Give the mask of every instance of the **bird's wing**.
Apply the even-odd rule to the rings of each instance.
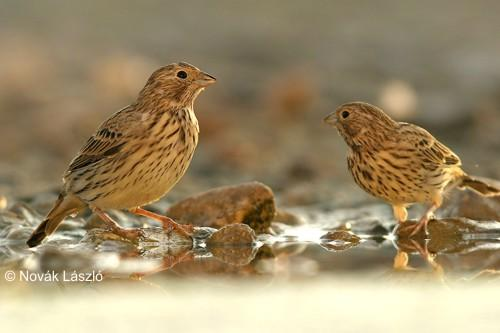
[[[133,112],[132,106],[127,106],[116,113],[100,125],[96,132],[90,137],[74,159],[70,163],[66,172],[65,177],[75,171],[84,168],[101,160],[116,155],[127,142],[124,138],[126,138],[128,133],[132,132],[140,123],[137,113]]]
[[[401,138],[405,138],[398,142],[398,146],[416,149],[423,154],[424,158],[428,160],[429,163],[436,163],[440,165],[453,166],[460,166],[461,164],[460,158],[449,148],[440,142],[429,133],[429,132],[422,128],[412,124],[400,123],[400,129],[402,134]]]

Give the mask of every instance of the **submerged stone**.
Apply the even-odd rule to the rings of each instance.
[[[256,241],[255,231],[246,225],[242,224],[235,224],[226,226],[215,232],[208,238],[207,243],[208,247],[219,246],[252,246]]]
[[[320,245],[324,248],[330,251],[340,251],[349,249],[349,248],[357,246],[361,241],[360,237],[347,230],[334,230],[336,231],[331,231],[320,237]]]
[[[418,222],[416,221],[410,221],[404,222],[402,226],[397,231],[398,238],[412,238],[419,239],[427,237],[432,240],[443,239],[449,242],[457,242],[466,236],[477,235],[488,235],[492,237],[496,235],[500,235],[500,222],[492,221],[476,221],[465,218],[448,218],[444,219],[433,219],[429,221],[428,226],[429,235],[425,236],[423,230],[420,230],[416,235],[409,237],[413,230],[409,227]]]

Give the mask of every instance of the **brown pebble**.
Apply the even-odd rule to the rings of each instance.
[[[350,232],[345,229],[344,230],[345,226],[342,226],[340,230],[331,231],[321,236],[321,240],[324,241],[336,241],[349,242],[354,243],[352,242],[358,243],[361,239],[360,237]]]
[[[245,224],[233,224],[224,227],[212,234],[207,241],[208,248],[215,258],[221,261],[232,265],[241,266],[246,265],[254,259],[257,249],[254,245],[256,240],[255,232]]]
[[[243,223],[251,227],[257,234],[268,232],[270,226],[276,214],[276,208],[274,196],[272,190],[267,186],[258,182],[251,182],[238,185],[216,188],[195,196],[190,197],[178,202],[169,208],[166,213],[168,216],[181,223],[192,224],[196,226],[203,226],[207,227],[220,228],[227,225]]]
[[[207,241],[207,246],[250,246],[254,244],[256,240],[255,232],[251,228],[246,225],[240,224],[235,224],[226,226],[215,232],[211,235]]]
[[[346,250],[359,244],[361,240],[361,238],[351,232],[344,230],[334,230],[336,231],[331,231],[320,237],[321,241],[320,245],[324,248],[331,251],[339,251]]]

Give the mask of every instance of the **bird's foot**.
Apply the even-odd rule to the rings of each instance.
[[[108,230],[114,234],[119,236],[120,237],[135,243],[141,238],[143,237],[141,230],[137,229],[132,229],[120,227],[109,227]]]
[[[433,204],[432,204],[421,218],[410,234],[409,237],[416,236],[423,227],[424,233],[424,235],[427,237],[429,234],[427,225],[430,220],[430,219],[434,218],[434,213],[436,209],[440,206],[440,203],[435,203]]]
[[[161,216],[162,218],[163,219],[159,220],[162,224],[164,229],[168,231],[168,232],[172,232],[173,231],[178,233],[187,237],[191,237],[193,235],[194,229],[193,225],[187,224],[180,224],[176,222],[172,219],[166,216]]]
[[[404,235],[409,238],[415,236],[421,232],[422,229],[424,232],[424,236],[428,236],[429,235],[427,226],[428,222],[428,218],[427,220],[423,218],[416,223],[406,223],[403,225],[398,224],[394,229],[397,233],[397,235]]]
[[[162,223],[164,229],[168,232],[176,231],[175,232],[187,237],[191,237],[194,231],[194,227],[191,225],[183,225],[176,222],[172,219],[166,216],[154,213],[141,208],[134,208],[136,209],[129,210],[134,214],[151,218]]]
[[[428,228],[427,226],[430,219],[432,215],[432,213],[428,213],[423,216],[422,217],[416,225],[413,230],[410,234],[409,236],[411,237],[414,236],[419,233],[419,232],[422,228],[424,231],[424,235],[427,236],[429,235]]]
[[[420,221],[415,225],[412,225],[410,231],[411,229],[411,234],[410,232],[409,237],[412,237],[416,235],[423,229],[424,233],[425,236],[429,236],[428,235],[427,223],[424,223]]]
[[[122,227],[107,214],[103,211],[97,208],[93,208],[94,213],[98,215],[105,224],[107,230],[111,232],[111,233],[120,237],[128,240],[135,243],[143,236],[142,231],[138,229],[131,229]]]

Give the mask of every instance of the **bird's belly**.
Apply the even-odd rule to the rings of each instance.
[[[428,175],[422,170],[416,167],[401,165],[391,161],[387,162],[373,159],[369,156],[350,156],[348,159],[349,169],[356,183],[365,191],[374,196],[394,204],[405,204],[431,202],[436,193],[443,189],[438,186],[432,186],[428,179]],[[435,183],[441,183],[438,178]]]
[[[122,179],[118,180],[107,194],[100,196],[92,201],[93,205],[102,209],[129,209],[142,206],[158,200],[171,190],[176,183],[180,180],[186,171],[190,163],[194,151],[194,147],[191,149],[180,150],[175,153],[170,152],[165,156],[158,154],[153,154],[136,165],[132,165],[130,174]]]

